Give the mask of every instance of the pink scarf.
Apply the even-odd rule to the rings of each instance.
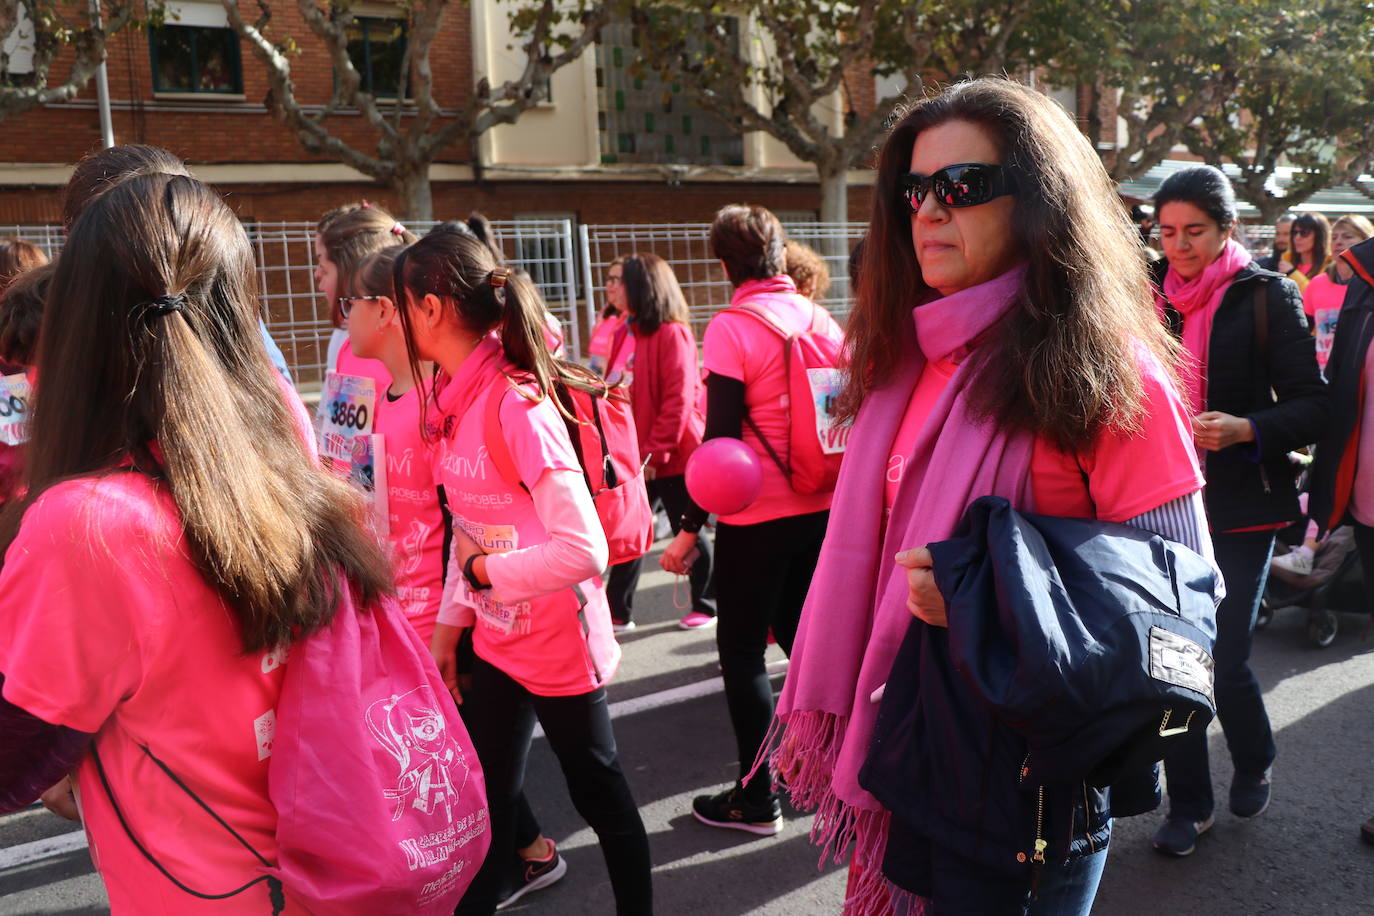
[[[962,361],[979,337],[1016,303],[1025,270],[1020,267],[991,281],[918,306],[913,312],[915,331],[911,355],[892,382],[868,395],[856,419],[833,501],[830,524],[804,609],[774,727],[783,734],[771,761],[798,807],[817,810],[811,839],[839,863],[852,839],[859,873],[844,907],[852,915],[886,911],[890,888],[880,874],[888,823],[888,812],[858,784],[858,772],[866,756],[878,708],[869,698],[887,679],[898,648],[912,618],[906,607],[906,578],[893,559],[896,552],[949,537],[969,504],[979,496],[1002,495],[1020,509],[1031,509],[1029,474],[1033,437],[1007,434],[991,425],[972,421],[967,396],[969,364]],[[884,532],[882,525],[885,469],[897,431],[927,359],[962,363],[920,430]]]
[[[1183,279],[1170,267],[1163,280],[1163,296],[1156,296],[1157,308],[1163,313],[1165,297],[1183,317],[1183,344],[1190,357],[1180,371],[1181,381],[1193,415],[1206,411],[1206,379],[1208,346],[1214,315],[1235,274],[1251,262],[1251,254],[1234,239],[1229,239],[1219,256],[1199,274],[1190,280]]]

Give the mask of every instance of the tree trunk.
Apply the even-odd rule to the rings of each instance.
[[[820,221],[824,223],[839,223],[848,222],[847,189],[847,173],[843,168],[832,174],[818,169],[821,196],[820,209]]]
[[[429,174],[429,163],[420,163],[414,170],[397,175],[394,186],[400,197],[403,209],[403,218],[413,221],[428,221],[433,219],[433,209],[432,192]]]

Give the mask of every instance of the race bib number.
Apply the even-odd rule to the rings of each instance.
[[[519,537],[515,526],[491,524],[470,521],[461,517],[456,520],[463,531],[479,545],[485,553],[503,553],[515,550],[519,547]]]
[[[842,454],[845,450],[851,427],[849,423],[840,423],[836,416],[837,403],[846,381],[845,373],[841,369],[829,368],[806,369],[815,413],[817,436],[824,455]]]
[[[27,378],[23,373],[0,377],[0,443],[17,447],[28,440],[28,423],[31,388]]]
[[[376,386],[374,379],[330,373],[324,383],[319,408],[320,441],[319,450],[322,456],[342,461],[351,461],[355,453],[354,438],[371,435],[375,418]]]
[[[475,601],[478,618],[484,626],[505,635],[512,633],[515,627],[518,605],[508,605],[495,600],[487,593],[480,593],[475,596]]]

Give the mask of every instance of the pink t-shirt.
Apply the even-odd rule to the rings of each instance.
[[[379,395],[374,431],[383,437],[386,457],[387,508],[389,519],[388,543],[396,579],[397,599],[407,619],[427,644],[432,636],[443,588],[445,527],[434,479],[429,450],[420,433],[420,389],[416,386],[395,400],[384,394]]]
[[[585,607],[572,587],[508,605],[493,598],[493,589],[472,593],[464,583],[456,583],[463,602],[474,606],[474,651],[538,696],[567,696],[587,693],[607,683],[618,665],[621,652],[614,636],[603,583],[599,576],[578,583]],[[485,397],[492,375],[477,378],[455,378],[439,393],[440,409],[445,415],[439,426],[448,430],[433,452],[435,480],[444,486],[454,525],[461,528],[489,554],[501,554],[543,545],[550,539],[527,489],[509,484],[488,457],[484,427]],[[582,473],[562,418],[552,400],[531,401],[513,388],[504,393],[500,409],[501,429],[525,487],[534,490],[543,475],[557,469]]]
[[[1320,367],[1324,370],[1329,359],[1339,314],[1343,304],[1347,287],[1335,282],[1323,272],[1311,281],[1303,292],[1304,310],[1311,320],[1315,331],[1317,360]]]
[[[202,893],[224,893],[258,877],[258,861],[162,773],[138,745],[145,745],[268,860],[275,861],[276,813],[268,797],[268,771],[285,653],[244,653],[233,613],[190,561],[176,507],[167,489],[139,472],[114,471],[102,476],[56,484],[28,509],[0,573],[0,661],[6,700],[51,723],[93,733],[115,796],[135,835],[172,874]],[[115,914],[262,914],[271,912],[265,884],[223,901],[201,901],[177,889],[136,850],[117,821],[89,756],[78,768],[79,799],[93,859],[104,879]]]
[[[613,342],[618,332],[626,326],[626,315],[623,313],[599,320],[593,329],[588,345],[588,362],[591,369],[604,377],[608,371],[610,354]]]
[[[378,397],[389,388],[392,379],[384,364],[379,360],[359,357],[354,354],[350,340],[346,340],[341,347],[337,356],[333,370],[337,374],[371,378],[375,380]]]
[[[713,317],[706,329],[703,345],[703,363],[705,371],[745,382],[745,402],[747,412],[779,455],[784,456],[790,432],[787,406],[788,380],[782,359],[783,339],[755,317],[727,308]],[[779,518],[825,511],[830,507],[831,492],[804,495],[794,494],[783,473],[747,424],[742,432],[744,441],[759,455],[764,477],[758,498],[742,512],[720,517],[719,521],[733,525],[755,524]],[[751,295],[761,282],[749,281],[737,288],[732,304],[749,301],[770,310],[782,323],[800,333],[811,325],[815,305],[795,292]],[[841,340],[844,333],[827,313],[825,320],[834,339]]]
[[[1144,358],[1146,404],[1141,431],[1131,434],[1104,429],[1088,449],[1072,456],[1038,436],[1031,452],[1032,489],[1035,513],[1061,517],[1096,518],[1103,521],[1124,522],[1201,488],[1204,482],[1196,458],[1188,413],[1173,383],[1155,359]],[[885,480],[887,505],[891,505],[917,434],[957,367],[950,363],[929,363],[918,382],[893,445]]]

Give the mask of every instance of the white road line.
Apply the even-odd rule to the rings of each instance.
[[[34,862],[67,854],[87,847],[87,839],[84,830],[78,830],[67,834],[0,849],[0,871],[22,866]]]
[[[695,682],[613,703],[609,708],[613,719],[696,699],[723,691],[723,682],[718,676],[706,680]],[[84,831],[79,830],[55,837],[0,849],[0,871],[67,854],[87,846],[87,839]],[[786,670],[787,660],[782,660],[768,664],[769,674],[776,674]],[[534,737],[543,736],[542,728],[536,725]]]

